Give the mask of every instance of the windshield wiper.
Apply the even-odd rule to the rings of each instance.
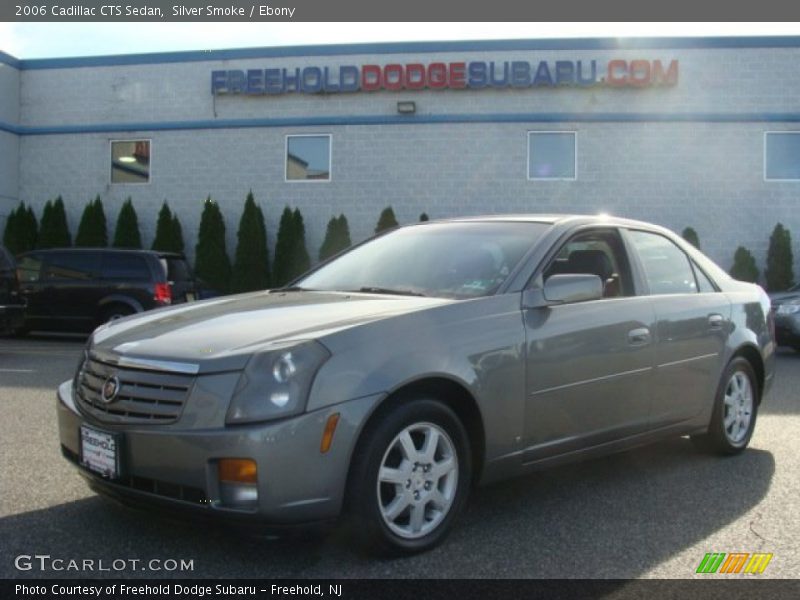
[[[409,296],[426,297],[426,294],[417,291],[405,289],[396,289],[373,286],[360,287],[358,290],[350,290],[362,293],[387,294]]]

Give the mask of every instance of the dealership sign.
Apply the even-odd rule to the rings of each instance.
[[[596,60],[576,61],[565,60],[532,62],[522,61],[501,61],[443,62],[376,65],[346,65],[335,67],[319,67],[216,70],[211,72],[211,94],[237,94],[252,95],[298,93],[331,93],[422,90],[554,87],[596,87],[639,88],[676,85],[678,80],[679,61],[613,59],[604,63]]]

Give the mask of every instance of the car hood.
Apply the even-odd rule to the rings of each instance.
[[[316,339],[343,329],[386,318],[451,302],[445,299],[352,293],[303,291],[299,292],[258,292],[175,306],[128,317],[99,328],[92,336],[91,351],[100,358],[119,363],[122,356],[125,362],[147,365],[149,361],[163,361],[163,368],[183,369],[189,372],[216,372],[243,368],[252,353],[273,344],[296,340]],[[157,369],[159,364],[149,363]]]

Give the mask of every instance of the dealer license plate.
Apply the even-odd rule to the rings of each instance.
[[[93,471],[105,477],[113,479],[117,477],[119,473],[117,436],[82,425],[80,429],[81,439],[81,464]]]

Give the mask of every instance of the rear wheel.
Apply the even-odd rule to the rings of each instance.
[[[731,361],[723,374],[716,397],[714,409],[708,431],[704,434],[692,436],[692,440],[700,449],[725,454],[737,454],[746,448],[752,436],[756,421],[759,402],[759,389],[757,379],[750,362],[740,356]]]
[[[362,544],[371,552],[386,555],[408,554],[428,550],[444,539],[465,500],[471,480],[471,463],[468,437],[463,425],[453,411],[441,402],[430,399],[419,399],[400,404],[384,415],[364,433],[354,460],[348,493],[350,516]]]

